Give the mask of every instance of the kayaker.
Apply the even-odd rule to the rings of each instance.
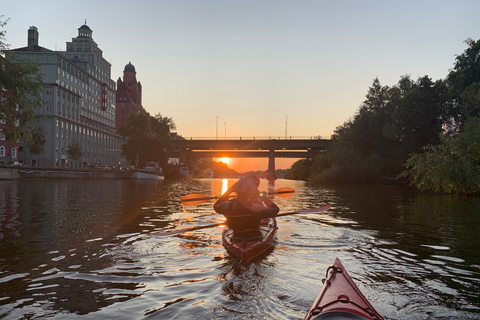
[[[258,188],[260,183],[259,177],[254,176],[244,176],[233,185],[218,199],[214,205],[214,210],[218,213],[222,214],[226,217],[228,226],[236,230],[255,227],[259,225],[261,219],[272,217],[276,216],[280,209],[272,200],[268,198],[266,192],[260,192]],[[229,200],[232,192],[237,192],[236,198]]]

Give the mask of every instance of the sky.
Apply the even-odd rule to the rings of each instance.
[[[135,66],[138,81],[142,83],[143,105],[147,112],[172,118],[179,134],[187,138],[239,138],[330,137],[334,130],[355,115],[374,79],[378,77],[382,85],[394,86],[405,74],[414,79],[427,75],[434,80],[445,78],[455,61],[455,56],[466,50],[465,39],[480,39],[480,0],[408,0],[396,1],[374,0],[298,0],[245,0],[239,1],[217,0],[98,1],[24,0],[0,0],[0,15],[10,19],[6,27],[6,40],[11,49],[26,46],[28,28],[35,25],[39,31],[39,45],[52,50],[66,50],[66,43],[78,35],[78,28],[86,22],[93,31],[93,38],[103,52],[103,57],[112,64],[112,80],[123,77],[123,68],[130,62]],[[228,166],[239,171],[267,169],[268,159],[232,159]],[[292,164],[291,159],[277,159],[276,168],[286,168]]]

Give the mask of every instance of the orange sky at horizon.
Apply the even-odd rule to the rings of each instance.
[[[228,163],[228,167],[240,173],[251,171],[264,171],[268,169],[268,158],[230,158]],[[295,158],[276,158],[275,161],[275,169],[287,169],[291,167],[295,162],[300,160]]]

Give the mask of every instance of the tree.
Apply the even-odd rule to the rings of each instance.
[[[67,147],[66,152],[70,159],[77,161],[80,160],[83,154],[83,152],[80,144],[77,139],[73,139],[73,140],[69,146]]]
[[[420,189],[438,191],[449,193],[480,194],[480,147],[478,140],[480,133],[480,59],[480,41],[468,39],[464,42],[469,46],[464,52],[456,57],[454,68],[449,74],[444,83],[448,91],[445,95],[448,100],[446,114],[451,121],[452,125],[448,126],[448,131],[442,136],[441,145],[427,145],[422,152],[416,152],[409,158],[405,165],[406,169],[402,174],[408,177],[413,185]]]
[[[453,193],[476,194],[480,194],[480,142],[477,140],[480,135],[480,120],[476,119],[469,119],[464,125],[464,129],[457,136],[453,137],[446,135],[443,138],[443,143],[436,146],[426,146],[423,152],[414,154],[408,160],[405,165],[406,169],[402,174],[410,178],[411,184],[422,190],[430,190],[438,192]]]
[[[43,127],[37,126],[35,126],[32,130],[32,139],[28,142],[27,143],[30,154],[37,155],[36,165],[37,164],[38,166],[38,155],[44,152],[44,146],[46,142],[44,135]]]
[[[394,141],[396,149],[393,154],[404,162],[410,153],[421,151],[424,146],[429,145],[436,145],[440,143],[440,136],[444,130],[443,127],[449,117],[446,111],[446,88],[443,81],[434,82],[427,76],[419,78],[416,82],[411,80],[409,76],[403,76],[400,80],[398,84],[391,89],[391,113],[389,118],[384,125],[383,134],[393,142]]]
[[[446,87],[442,81],[433,82],[427,75],[414,81],[407,75],[400,78],[399,82],[392,87],[382,86],[377,77],[367,92],[366,98],[353,118],[336,128],[332,141],[325,155],[317,157],[310,170],[310,181],[320,183],[330,183],[353,184],[373,183],[387,177],[396,177],[402,170],[402,166],[412,152],[420,152],[424,146],[429,144],[434,145],[440,143],[439,135],[443,132],[443,127],[448,118],[446,110]]]
[[[447,75],[446,84],[449,90],[449,96],[450,100],[448,105],[453,125],[450,132],[454,134],[458,132],[465,121],[470,118],[480,116],[480,61],[478,57],[480,56],[480,40],[475,41],[470,38],[464,41],[468,46],[464,52],[456,57],[456,61],[453,70]]]
[[[12,52],[7,52],[8,46],[5,42],[6,30],[0,30],[0,83],[3,90],[0,90],[0,119],[5,125],[3,129],[5,136],[5,140],[13,145],[19,141],[24,140],[30,143],[33,137],[32,126],[25,125],[28,123],[35,123],[35,110],[41,107],[42,103],[41,94],[44,84],[39,64],[35,62],[25,59],[20,59]],[[8,19],[5,21],[0,20],[0,26],[2,28],[7,24]],[[4,17],[0,15],[0,19]]]
[[[143,167],[147,161],[153,161],[157,162],[162,166],[166,165],[168,158],[168,152],[170,149],[170,130],[175,130],[175,125],[172,119],[167,117],[162,117],[159,113],[154,117],[147,114],[139,113],[132,113],[129,116],[126,124],[119,129],[119,134],[128,141],[122,147],[122,154],[132,163],[134,163],[140,167]]]
[[[298,180],[307,180],[310,176],[310,169],[313,163],[313,159],[302,159],[300,160],[295,162],[290,169],[287,169],[285,173],[285,178],[287,179]]]

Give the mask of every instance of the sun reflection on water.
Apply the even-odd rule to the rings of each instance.
[[[229,187],[228,184],[229,180],[227,179],[222,179],[222,195],[227,191]]]

